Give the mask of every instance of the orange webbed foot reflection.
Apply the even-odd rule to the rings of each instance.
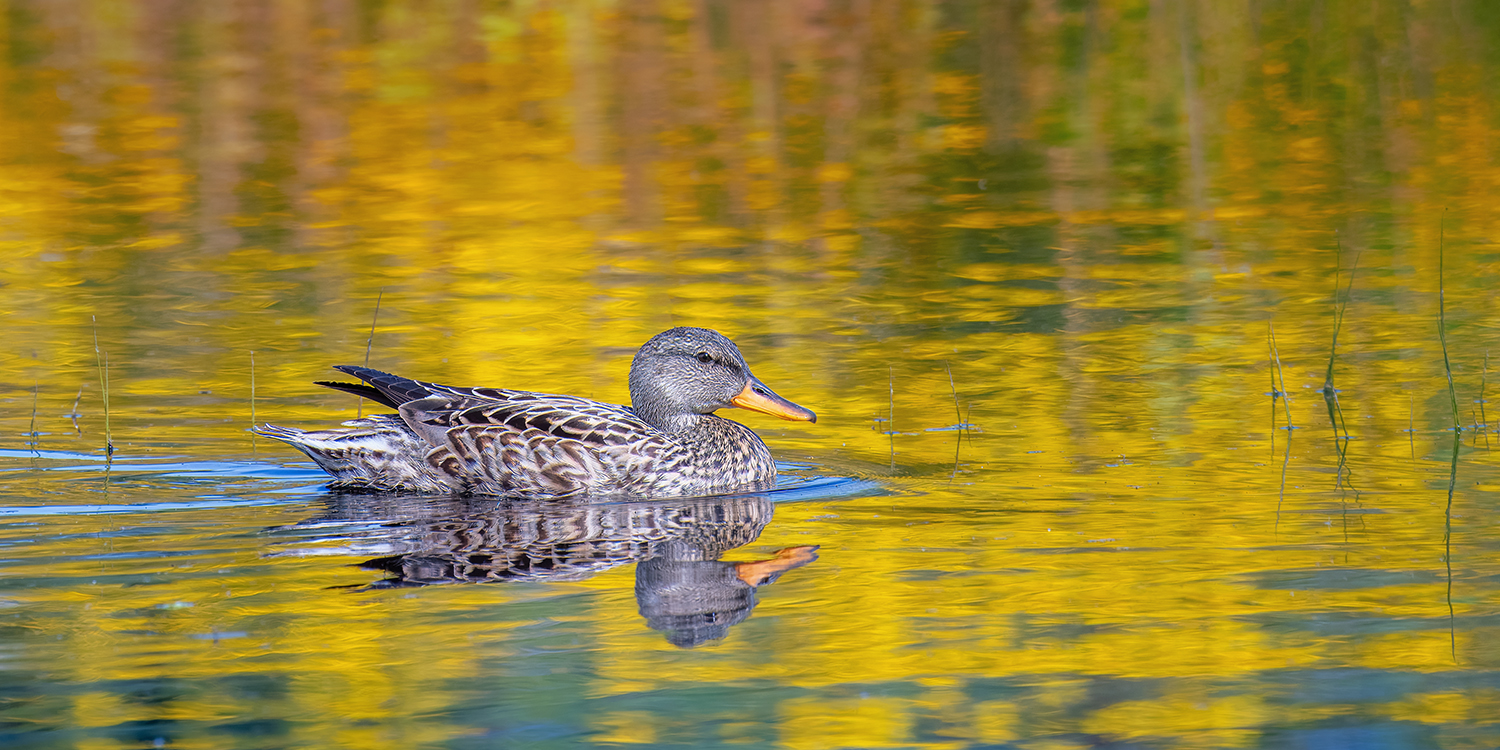
[[[817,560],[818,545],[810,545],[785,548],[777,551],[773,558],[766,560],[735,563],[736,572],[739,579],[749,586],[756,587],[769,583],[784,572],[809,564]]]

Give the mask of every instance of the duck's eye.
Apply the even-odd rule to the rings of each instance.
[[[714,362],[714,358],[708,352],[700,352],[696,354],[697,361],[707,364]]]

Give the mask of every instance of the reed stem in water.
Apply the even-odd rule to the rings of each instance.
[[[1338,338],[1341,328],[1342,321],[1349,301],[1352,295],[1352,285],[1359,265],[1360,253],[1356,254],[1342,303],[1338,299],[1338,278],[1341,270],[1337,259],[1341,253],[1341,244],[1336,253],[1336,269],[1334,289],[1335,301],[1335,324],[1333,332],[1329,358],[1325,377],[1324,392],[1331,394],[1334,390],[1333,379],[1336,350]]]
[[[96,317],[91,315],[93,326],[94,347],[96,354],[96,363],[99,368],[105,419],[106,437],[106,459],[112,458],[115,449],[112,443],[112,436],[110,418],[108,369],[107,353],[102,352],[99,346],[97,332],[97,322]]]
[[[1480,392],[1478,401],[1479,407],[1479,430],[1484,433],[1487,451],[1490,446],[1488,437],[1489,431],[1485,409],[1485,396],[1487,381],[1488,357],[1488,350],[1486,349],[1484,357]]]
[[[1409,394],[1409,429],[1408,429],[1411,458],[1415,460],[1414,443],[1414,394]]]
[[[1289,401],[1282,368],[1279,357],[1279,352],[1274,333],[1274,324],[1268,321],[1268,333],[1270,340],[1272,357],[1275,363],[1276,374],[1280,381],[1280,394],[1283,402],[1287,423],[1286,429],[1290,431],[1294,428],[1292,424],[1289,406]]]
[[[34,382],[33,395],[33,407],[28,435],[31,439],[32,450],[35,455],[39,457],[39,448],[38,450],[39,439],[36,427],[36,421],[38,410],[39,382]]]
[[[1439,332],[1443,355],[1443,361],[1449,390],[1453,421],[1455,431],[1461,431],[1461,427],[1455,388],[1446,340],[1445,305],[1444,282],[1443,283],[1444,270],[1443,260],[1444,256],[1444,222],[1440,219],[1439,266]]]
[[[376,329],[381,302],[383,298],[383,287],[377,295],[377,300],[372,318],[372,322],[369,335],[367,339],[367,346],[364,361],[364,366],[368,368],[373,341],[373,337]],[[357,417],[362,417],[362,408],[364,399],[360,398],[357,413]]]
[[[893,366],[888,365],[889,410],[889,414],[887,426],[890,449],[890,472],[894,475],[894,389]]]

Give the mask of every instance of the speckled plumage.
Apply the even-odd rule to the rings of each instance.
[[[424,492],[450,492],[544,498],[585,494],[659,497],[706,494],[731,489],[760,489],[775,481],[775,466],[768,449],[751,429],[712,413],[718,409],[740,406],[790,419],[815,421],[815,414],[775,395],[751,374],[735,344],[718,333],[700,328],[675,328],[651,338],[636,355],[631,371],[632,408],[577,397],[493,388],[460,388],[409,379],[358,366],[336,366],[364,383],[319,383],[360,395],[397,409],[397,415],[381,415],[345,422],[341,428],[308,432],[270,425],[257,426],[257,432],[295,445],[333,476],[335,487]]]

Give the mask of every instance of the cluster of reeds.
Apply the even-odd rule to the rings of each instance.
[[[1457,660],[1454,622],[1452,556],[1452,513],[1462,437],[1464,426],[1461,420],[1451,356],[1447,342],[1444,234],[1444,225],[1440,222],[1438,254],[1438,334],[1451,411],[1453,439],[1449,455],[1449,479],[1447,487],[1443,534],[1444,558],[1447,579],[1446,600],[1450,622],[1450,652],[1456,664]],[[1351,296],[1358,260],[1357,256],[1341,301],[1339,297],[1339,278],[1342,270],[1336,261],[1334,287],[1334,325],[1324,383],[1320,391],[1324,397],[1333,431],[1338,460],[1337,488],[1345,487],[1350,435],[1343,416],[1334,379],[1338,339],[1343,318]],[[1272,440],[1274,449],[1275,403],[1280,398],[1285,411],[1288,434],[1277,507],[1277,524],[1285,491],[1286,471],[1290,456],[1292,422],[1273,324],[1268,322],[1268,355],[1272,365]],[[1476,415],[1473,430],[1484,435],[1487,449],[1489,444],[1487,414],[1485,409],[1488,371],[1488,349],[1483,356]],[[1415,460],[1415,400],[1413,394],[1409,399],[1409,438],[1412,456]]]
[[[1358,268],[1359,256],[1357,255],[1342,295],[1339,294],[1339,279],[1343,270],[1336,262],[1334,286],[1334,322],[1323,387],[1319,390],[1328,405],[1329,417],[1337,438],[1342,442],[1348,441],[1350,436],[1338,399],[1339,390],[1335,387],[1335,369],[1338,341],[1344,316],[1352,294],[1354,275]],[[1440,224],[1438,282],[1438,333],[1449,397],[1453,431],[1460,434],[1465,428],[1461,420],[1451,358],[1446,338],[1446,310],[1444,269],[1443,229]],[[1278,399],[1286,406],[1287,393],[1274,331],[1274,323],[1268,321],[1268,359],[1271,364],[1271,395],[1273,407]],[[1488,349],[1483,356],[1479,395],[1476,401],[1477,414],[1471,413],[1476,431],[1484,435],[1488,446],[1487,414],[1485,410],[1488,366]],[[1410,399],[1409,432],[1414,432],[1414,396]],[[1289,407],[1285,409],[1287,423],[1285,429],[1295,429],[1291,422],[1291,413]]]

